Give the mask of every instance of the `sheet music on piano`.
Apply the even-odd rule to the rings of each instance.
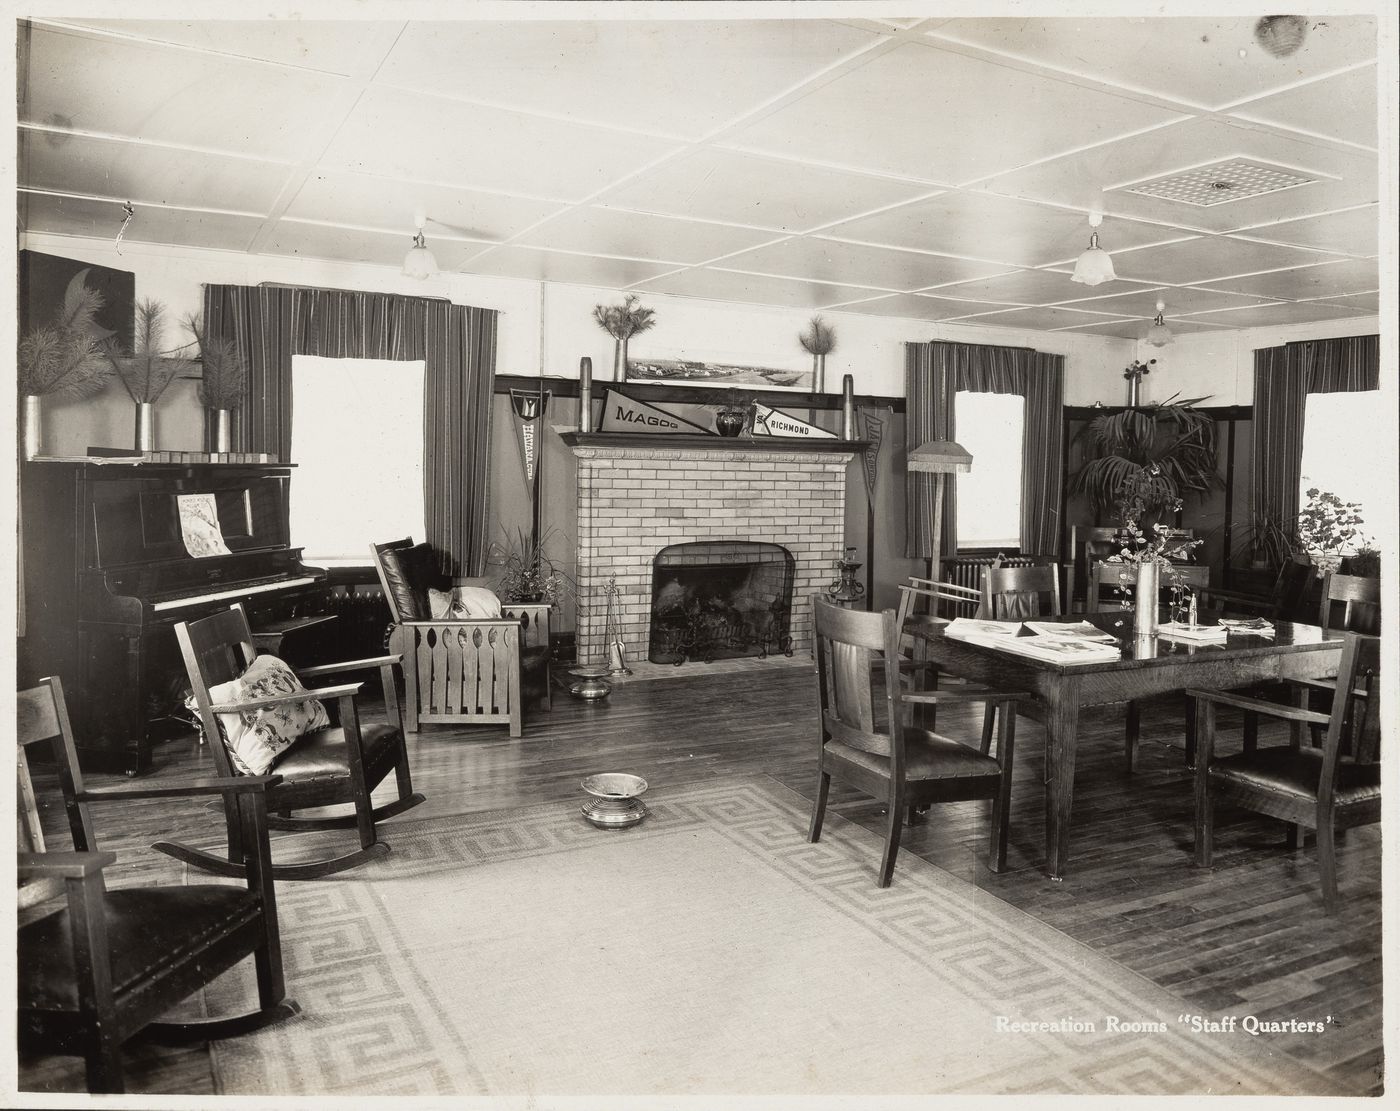
[[[176,494],[181,533],[184,545],[190,556],[197,558],[231,554],[224,540],[218,517],[217,505],[213,494],[209,493]]]

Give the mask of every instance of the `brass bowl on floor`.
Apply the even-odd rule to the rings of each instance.
[[[626,773],[599,773],[584,779],[581,784],[584,790],[594,797],[582,805],[582,812],[586,819],[599,828],[620,829],[636,825],[646,817],[649,811],[639,797],[647,788],[647,782],[641,777]]]

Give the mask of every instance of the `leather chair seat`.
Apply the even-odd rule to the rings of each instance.
[[[106,892],[103,907],[110,950],[112,983],[117,995],[160,974],[162,968],[176,968],[211,942],[242,924],[258,919],[261,903],[243,886],[206,884],[179,887],[118,889]],[[66,907],[18,928],[17,992],[20,1008],[53,1011],[77,1011],[79,1006],[77,980],[73,963],[70,915]]]
[[[934,733],[905,729],[906,781],[989,776],[995,778],[1001,774],[1001,768],[996,759],[968,746]],[[880,775],[889,775],[889,758],[849,746],[833,740],[825,745],[828,753]]]
[[[303,782],[314,779],[349,778],[348,759],[344,729],[335,725],[304,735],[273,765],[272,772],[283,776],[286,781]],[[377,766],[382,760],[391,759],[396,750],[399,734],[397,729],[386,723],[361,724],[364,759],[367,768]]]
[[[1307,801],[1316,797],[1322,766],[1322,750],[1305,747],[1299,750],[1278,746],[1260,750],[1253,754],[1236,755],[1213,762],[1209,770],[1212,779],[1224,780]],[[1343,760],[1339,765],[1334,801],[1335,807],[1342,808],[1380,799],[1380,764],[1357,764]]]

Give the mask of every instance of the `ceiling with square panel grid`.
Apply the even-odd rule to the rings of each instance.
[[[762,18],[714,19],[691,5],[642,19],[630,4],[612,18],[488,20],[448,14],[437,20],[375,21],[34,18],[19,24],[18,195],[21,231],[112,239],[130,202],[129,239],[259,255],[289,255],[397,266],[412,240],[416,211],[441,266],[466,273],[996,327],[1012,325],[1130,338],[1145,331],[1159,301],[1189,331],[1295,324],[1374,314],[1379,301],[1381,171],[1377,18],[1358,14],[1313,19],[1295,53],[1275,58],[1254,34],[1258,17],[870,18],[870,5],[852,3],[806,19],[798,6],[763,6]],[[1102,214],[1099,245],[1111,255],[1119,278],[1091,287],[1070,280],[1076,258],[1088,245],[1090,212]]]

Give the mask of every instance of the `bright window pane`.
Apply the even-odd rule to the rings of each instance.
[[[423,361],[337,359],[297,355],[293,357],[293,408],[291,459],[297,466],[290,485],[290,529],[293,546],[305,547],[305,560],[369,562],[370,544],[405,537],[424,540],[423,456],[424,452]]]
[[[1337,495],[1342,501],[1359,504],[1362,521],[1361,531],[1365,537],[1375,538],[1383,511],[1381,499],[1388,496],[1388,484],[1377,482],[1376,459],[1377,446],[1387,443],[1384,402],[1379,390],[1308,394],[1306,400],[1299,503],[1300,510],[1307,504],[1307,490],[1314,488]]]
[[[973,455],[972,472],[957,475],[957,535],[959,548],[1006,548],[1020,544],[1020,514],[1025,401],[1020,395],[967,392],[956,393],[956,440]]]

